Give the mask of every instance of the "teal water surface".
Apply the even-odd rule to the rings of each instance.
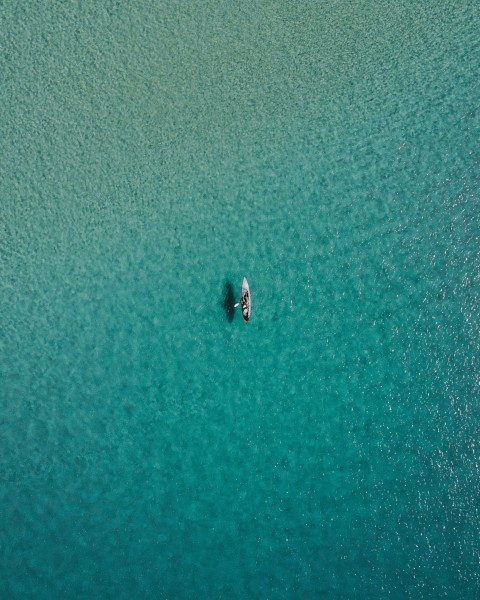
[[[0,20],[0,323],[0,598],[194,598],[476,598],[480,586],[479,324],[479,4],[473,1],[248,1],[32,2],[3,2]],[[247,275],[253,299],[252,319],[246,326],[230,305]]]

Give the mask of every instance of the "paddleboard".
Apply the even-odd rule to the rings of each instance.
[[[251,312],[251,297],[248,282],[246,278],[244,278],[242,283],[242,287],[241,300],[240,302],[242,310],[242,316],[246,324],[250,318]]]

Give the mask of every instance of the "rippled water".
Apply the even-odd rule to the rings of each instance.
[[[479,379],[479,7],[477,2],[365,2],[140,2],[129,8],[117,3],[5,3],[0,26],[0,203],[0,594],[6,598],[476,598],[480,582]],[[246,326],[233,306],[246,275],[253,295],[253,316]]]

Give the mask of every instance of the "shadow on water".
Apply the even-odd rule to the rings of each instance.
[[[234,318],[235,310],[235,300],[234,289],[232,283],[228,280],[227,280],[224,287],[224,295],[223,306],[228,322],[232,322]]]

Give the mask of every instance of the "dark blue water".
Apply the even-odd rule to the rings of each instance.
[[[142,2],[131,8],[110,2],[4,4],[0,30],[0,136],[0,594],[1,598],[477,598],[480,580],[479,517],[479,208],[479,8],[477,2],[369,2]],[[249,279],[254,304],[248,325],[233,308],[244,275]]]

